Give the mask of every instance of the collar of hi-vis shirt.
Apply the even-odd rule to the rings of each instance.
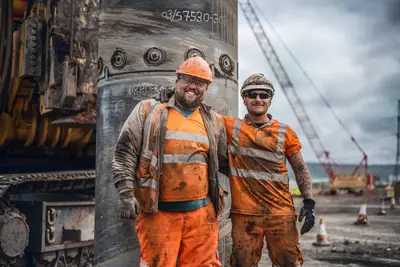
[[[259,128],[263,128],[263,127],[272,125],[273,121],[274,121],[272,115],[268,113],[267,115],[269,119],[269,121],[264,124],[260,127],[258,127],[255,123],[251,121],[248,115],[249,114],[246,114],[244,119],[246,123],[255,127]]]
[[[176,98],[175,99],[175,94],[173,94],[169,100],[167,106],[167,108],[173,108],[177,110],[181,113],[182,113],[182,112],[181,108],[177,105],[175,100]],[[193,110],[192,114],[198,109],[196,108],[197,109]],[[187,117],[184,113],[183,115],[186,117]],[[183,106],[182,109],[184,109]]]
[[[193,110],[194,109],[187,109],[177,104],[178,105],[175,105],[174,109],[178,111],[184,116],[187,118],[197,111],[199,109],[198,107]]]

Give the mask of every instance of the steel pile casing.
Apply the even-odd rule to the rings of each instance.
[[[179,0],[172,1],[102,0],[100,8],[99,69],[97,118],[97,159],[95,245],[95,265],[100,266],[137,266],[139,259],[139,246],[134,226],[135,222],[120,219],[118,212],[118,196],[113,184],[111,163],[116,142],[123,124],[132,110],[139,101],[149,98],[161,89],[174,87],[176,78],[175,69],[189,56],[202,55],[210,65],[214,74],[214,81],[207,91],[204,102],[222,115],[238,116],[237,58],[238,54],[237,18],[238,6],[237,0]],[[228,183],[225,178],[222,185],[227,188]]]

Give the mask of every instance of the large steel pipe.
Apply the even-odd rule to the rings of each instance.
[[[120,219],[118,212],[118,195],[112,183],[111,162],[117,138],[125,120],[137,103],[141,100],[149,98],[160,89],[174,86],[176,77],[175,70],[187,57],[199,55],[205,58],[210,65],[214,73],[215,80],[208,90],[205,101],[221,114],[234,116],[238,114],[237,67],[237,36],[237,19],[238,5],[237,0],[120,0],[102,0],[100,6],[99,73],[97,115],[97,160],[95,243],[95,264],[99,266],[138,266],[139,258],[139,247],[134,227],[135,222]]]

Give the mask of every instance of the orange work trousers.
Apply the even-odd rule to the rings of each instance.
[[[136,229],[139,239],[141,251],[141,267],[220,267],[222,266],[217,256],[218,240],[218,222],[215,210],[211,202],[207,205],[194,211],[186,212],[169,212],[159,211],[153,214],[140,213],[136,222]],[[179,260],[177,265],[178,256]]]
[[[256,265],[261,259],[264,237],[265,235],[270,258],[274,266],[283,267],[288,267],[301,266],[303,263],[303,257],[299,242],[299,235],[296,226],[297,215],[258,216],[235,214],[231,214],[232,224],[232,229],[233,251],[230,259],[232,267],[251,267]]]

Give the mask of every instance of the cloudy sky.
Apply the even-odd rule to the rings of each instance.
[[[400,97],[400,0],[279,0],[253,0],[287,45],[322,93],[368,155],[370,164],[394,164],[396,149],[397,113],[397,102]],[[258,15],[302,101],[326,149],[331,152],[332,157],[341,163],[357,163],[362,159],[362,154],[353,143],[314,89],[299,69],[259,11]],[[277,90],[270,111],[275,118],[291,126],[298,134],[303,144],[303,151],[306,161],[313,162],[317,161],[283,92],[280,88],[267,62],[264,58],[253,34],[241,10],[239,10],[239,37],[240,87],[246,77],[256,72],[262,72],[271,78]],[[240,102],[240,117],[246,113],[245,109]]]

